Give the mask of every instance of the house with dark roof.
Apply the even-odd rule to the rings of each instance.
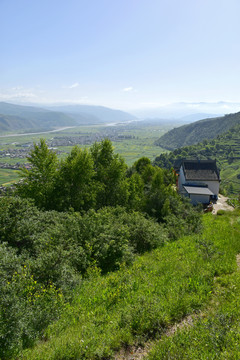
[[[195,204],[199,203],[208,204],[211,200],[215,200],[218,198],[220,183],[220,174],[216,164],[216,160],[183,160],[180,167],[178,181],[178,187],[179,193],[190,198],[192,203]]]

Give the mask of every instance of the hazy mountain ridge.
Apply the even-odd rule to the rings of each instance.
[[[19,130],[25,131],[28,130],[44,129],[50,130],[56,128],[67,126],[88,125],[93,125],[114,122],[122,122],[136,119],[136,117],[123,111],[97,106],[78,105],[64,106],[53,106],[48,108],[33,106],[26,106],[13,104],[4,102],[0,102],[0,131],[9,132]]]
[[[218,102],[185,102],[171,103],[159,106],[152,104],[146,105],[146,107],[141,109],[136,109],[133,113],[137,116],[141,118],[156,118],[175,119],[179,119],[189,115],[201,114],[201,117],[193,120],[198,120],[210,117],[222,116],[226,114],[240,112],[240,103],[232,102],[220,101]]]
[[[169,150],[173,150],[182,147],[199,143],[200,142],[205,139],[213,139],[220,135],[239,123],[240,123],[240,111],[239,113],[226,115],[225,116],[197,121],[188,125],[184,125],[180,127],[171,130],[165,134],[154,143],[160,146]]]
[[[0,112],[1,116],[0,121],[0,131],[8,131],[42,129],[51,129],[60,127],[65,126],[72,126],[76,125],[76,121],[72,118],[64,113],[51,111],[41,108],[30,106],[26,106],[11,104],[10,103],[0,102]]]
[[[85,105],[61,105],[57,106],[45,107],[51,110],[59,111],[69,115],[81,124],[82,120],[81,117],[88,119],[90,119],[95,123],[123,122],[137,119],[137,117],[127,112],[115,109],[108,108],[103,106]]]

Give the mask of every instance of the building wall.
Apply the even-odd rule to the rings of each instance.
[[[186,181],[183,170],[182,166],[181,166],[179,174],[178,185],[179,192],[182,193],[184,192],[182,185],[186,183],[197,185],[202,185],[203,183],[207,185],[210,190],[216,195],[218,196],[219,192],[220,182],[216,180],[214,181]]]
[[[185,192],[182,186],[186,181],[185,178],[182,166],[181,165],[178,179],[178,189],[180,193],[181,193]]]
[[[190,199],[192,203],[192,204],[196,205],[197,203],[208,204],[210,201],[210,197],[211,196],[207,195],[192,194],[190,195]]]

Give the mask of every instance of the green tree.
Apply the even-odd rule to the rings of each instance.
[[[56,190],[58,204],[57,205],[57,210],[64,210],[69,209],[71,206],[75,211],[86,210],[95,206],[96,190],[96,185],[93,177],[95,173],[93,167],[93,161],[91,155],[87,150],[83,150],[76,146],[72,150],[68,157],[61,163],[58,178]]]
[[[126,178],[126,174],[127,166],[122,158],[118,154],[114,154],[113,146],[110,140],[106,139],[99,143],[95,143],[90,149],[94,164],[95,175],[94,178],[96,181],[98,186],[97,197],[97,208],[102,208],[100,207],[107,206],[126,205],[128,200],[128,182]]]
[[[54,208],[54,190],[56,177],[57,173],[57,169],[59,164],[58,162],[56,153],[50,150],[47,145],[44,139],[41,139],[39,145],[35,143],[33,148],[30,153],[27,159],[31,165],[31,169],[22,168],[19,172],[20,177],[21,175],[22,180],[17,187],[17,193],[23,197],[28,198],[34,199],[36,205],[41,208],[50,209]]]
[[[136,170],[139,174],[143,174],[142,173],[147,165],[151,165],[151,163],[150,159],[146,157],[143,157],[141,158],[134,163],[134,166]]]

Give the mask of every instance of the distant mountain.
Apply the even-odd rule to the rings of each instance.
[[[61,105],[57,106],[45,107],[50,110],[59,111],[69,115],[80,124],[88,124],[109,123],[113,123],[124,122],[138,119],[134,115],[120,110],[111,109],[106,107],[101,106],[83,105]]]
[[[195,103],[186,102],[172,103],[164,105],[159,106],[150,104],[144,108],[133,111],[131,112],[140,118],[163,118],[171,120],[172,119],[179,119],[184,117],[188,115],[203,114],[208,114],[211,117],[219,116],[222,116],[228,113],[235,113],[240,111],[240,103],[238,103],[219,101],[221,102],[193,102]],[[199,119],[193,119],[198,120],[209,117],[209,116],[204,116]]]
[[[217,114],[198,113],[194,113],[194,114],[184,116],[178,119],[180,121],[184,123],[190,123],[196,121],[203,120],[203,119],[219,117],[219,115]]]
[[[1,116],[0,121],[0,131],[14,131],[16,130],[45,129],[43,130],[57,128],[65,126],[72,126],[76,125],[76,121],[70,116],[60,112],[56,112],[44,109],[31,106],[26,106],[18,105],[2,102],[0,102],[0,112]]]
[[[217,137],[217,135],[224,133],[232,127],[240,123],[240,111],[239,113],[226,115],[222,117],[219,117],[210,119],[206,119],[194,122],[188,125],[184,125],[180,127],[171,130],[165,134],[155,142],[155,144],[169,150],[173,150],[184,146],[191,145],[198,143],[205,139],[212,139]]]

